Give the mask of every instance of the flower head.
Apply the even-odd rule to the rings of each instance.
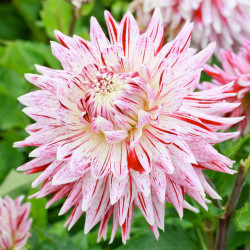
[[[238,133],[216,133],[219,129],[237,122],[242,118],[222,118],[218,116],[232,110],[236,105],[220,101],[228,96],[224,91],[228,86],[223,86],[211,91],[193,92],[199,80],[202,68],[215,49],[215,44],[211,44],[197,55],[194,49],[189,48],[192,26],[188,21],[177,38],[162,47],[164,33],[160,11],[156,10],[146,32],[141,34],[133,16],[128,12],[118,24],[108,11],[104,13],[110,37],[109,41],[95,18],[91,18],[90,42],[76,36],[70,38],[57,31],[56,36],[61,45],[52,41],[52,52],[61,62],[63,70],[54,70],[44,67],[36,66],[41,75],[26,74],[26,78],[41,89],[18,98],[25,106],[24,111],[37,122],[27,127],[29,137],[14,146],[39,146],[29,155],[35,158],[18,169],[30,173],[42,172],[40,176],[33,182],[34,187],[43,183],[39,192],[33,196],[38,198],[54,194],[47,207],[61,198],[67,197],[59,214],[63,214],[73,207],[72,212],[66,224],[70,229],[81,215],[86,212],[85,228],[83,232],[87,233],[100,221],[99,239],[106,236],[108,221],[113,213],[112,241],[120,224],[124,243],[128,239],[135,206],[139,208],[146,219],[156,237],[158,237],[158,228],[164,229],[165,202],[172,202],[181,218],[185,207],[198,211],[183,200],[185,192],[207,209],[205,195],[205,191],[213,198],[220,198],[206,181],[201,170],[208,169],[229,173],[235,173],[227,167],[232,167],[232,161],[218,153],[211,145],[233,137]]]
[[[240,122],[238,126],[238,130],[246,135],[250,133],[250,40],[244,40],[244,44],[239,53],[235,54],[229,50],[221,50],[222,69],[215,65],[212,67],[208,65],[205,66],[205,72],[210,75],[213,79],[213,83],[205,82],[199,85],[199,89],[211,89],[217,86],[222,86],[233,81],[231,89],[226,91],[233,94],[233,96],[227,98],[228,102],[236,103],[240,101],[241,105],[231,112],[227,113],[227,116],[235,117],[244,115],[247,118]]]
[[[0,198],[0,249],[11,249],[20,250],[24,247],[27,240],[30,235],[29,231],[32,222],[32,218],[28,219],[30,211],[30,204],[28,203],[21,204],[24,197],[22,196],[18,197],[17,199],[13,200],[9,197],[7,195],[4,199]]]
[[[163,15],[164,26],[166,27],[166,32],[170,41],[177,31],[178,32],[185,22],[187,20],[194,22],[194,27],[192,37],[192,41],[195,46],[201,48],[205,48],[209,42],[216,42],[217,46],[216,52],[216,56],[219,57],[219,49],[224,48],[234,50],[238,50],[243,41],[243,37],[246,37],[250,39],[250,26],[245,24],[250,23],[250,2],[243,0],[234,0],[230,1],[226,0],[173,0],[162,0],[164,1],[147,0],[143,1],[135,0],[131,6],[136,10],[137,17],[141,24],[143,26],[147,25],[147,21],[154,8],[159,7]]]

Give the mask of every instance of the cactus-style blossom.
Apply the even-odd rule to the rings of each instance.
[[[30,203],[25,203],[21,204],[24,197],[22,196],[18,197],[17,199],[13,200],[9,197],[7,195],[4,199],[0,198],[0,249],[4,249],[9,250],[11,249],[16,250],[20,250],[24,247],[27,240],[31,235],[29,232],[31,226],[32,220],[29,216],[30,212]]]
[[[215,65],[212,67],[208,65],[205,65],[205,72],[210,75],[213,79],[213,84],[209,82],[205,82],[199,85],[199,88],[203,90],[206,89],[211,89],[217,86],[222,86],[230,82],[233,82],[232,88],[226,92],[236,93],[236,95],[232,97],[227,98],[227,102],[232,102],[234,103],[239,102],[242,104],[240,106],[231,112],[230,112],[225,115],[233,117],[243,116],[247,117],[238,124],[238,130],[245,135],[250,134],[250,40],[245,40],[240,52],[236,54],[229,50],[221,50],[221,57],[222,69]]]
[[[185,22],[187,20],[194,22],[194,27],[192,37],[192,42],[194,46],[202,49],[206,47],[209,42],[216,42],[217,46],[215,53],[218,58],[220,57],[219,49],[222,48],[238,51],[243,41],[243,37],[246,37],[250,39],[250,25],[246,25],[250,23],[250,1],[246,0],[144,0],[146,1],[139,0],[135,0],[131,5],[132,9],[136,10],[137,18],[140,23],[142,28],[148,23],[153,9],[159,7],[163,15],[164,25],[166,28],[166,33],[170,39],[178,32]]]
[[[210,187],[203,175],[202,168],[233,174],[232,161],[216,151],[212,145],[238,135],[238,133],[225,133],[215,132],[227,126],[239,122],[242,118],[225,118],[220,116],[234,109],[238,104],[223,102],[225,98],[234,94],[223,93],[232,85],[227,85],[211,90],[195,92],[202,68],[215,49],[215,44],[211,44],[204,50],[196,54],[194,49],[189,48],[192,26],[188,21],[178,36],[172,41],[163,46],[164,31],[160,12],[157,8],[145,33],[141,34],[133,16],[128,12],[118,24],[108,11],[104,12],[110,39],[108,40],[95,18],[91,18],[90,42],[77,36],[69,37],[56,30],[55,34],[60,43],[52,42],[52,51],[62,64],[63,70],[55,70],[40,66],[35,67],[41,75],[26,74],[26,79],[41,89],[19,97],[20,102],[27,106],[23,111],[37,122],[27,127],[28,138],[15,144],[16,147],[39,146],[29,155],[36,158],[18,168],[30,174],[39,172],[42,174],[33,182],[33,188],[43,183],[40,191],[33,196],[38,198],[54,194],[47,206],[64,197],[67,197],[59,213],[64,214],[73,207],[66,224],[70,229],[85,211],[86,215],[84,232],[87,233],[100,221],[99,235],[98,240],[106,236],[109,219],[113,215],[112,241],[120,225],[124,244],[129,237],[135,206],[140,209],[156,237],[158,237],[158,228],[164,229],[165,202],[172,203],[182,218],[184,208],[196,210],[184,200],[185,193],[190,196],[207,209],[205,192],[212,198],[219,198],[218,194]]]

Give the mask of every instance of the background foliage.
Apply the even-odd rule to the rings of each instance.
[[[14,170],[20,165],[27,161],[30,149],[12,149],[13,142],[24,139],[27,135],[24,128],[32,122],[22,111],[22,105],[17,101],[17,97],[26,93],[33,88],[24,78],[24,73],[35,72],[34,64],[44,65],[53,68],[60,68],[60,63],[51,55],[49,41],[55,39],[53,31],[57,29],[68,34],[72,23],[72,5],[64,0],[15,0],[9,1],[5,0],[0,2],[0,144],[0,196],[9,195],[14,198],[23,193],[28,196],[37,191],[31,188],[31,184],[35,176],[28,176]],[[200,214],[185,210],[183,221],[179,219],[177,213],[171,205],[166,205],[166,230],[160,234],[159,242],[156,241],[142,215],[136,209],[131,232],[131,238],[125,247],[122,244],[119,231],[114,242],[110,246],[107,240],[96,244],[98,230],[97,226],[87,235],[83,234],[84,217],[82,217],[69,233],[63,226],[68,215],[59,217],[58,214],[62,201],[58,202],[45,211],[46,198],[30,200],[32,207],[31,215],[33,218],[32,235],[27,244],[27,249],[112,249],[116,248],[127,249],[208,249],[209,244],[215,237],[218,219],[224,212],[223,206],[227,201],[233,187],[235,176],[209,172],[209,176],[213,181],[217,190],[222,197],[221,207],[216,203],[209,204],[209,210],[205,211],[193,201],[189,201],[200,210]],[[230,230],[229,249],[244,249],[250,242],[249,232],[250,228],[250,212],[249,192],[250,178],[248,173]],[[90,16],[94,15],[106,31],[103,14],[105,9],[110,11],[118,21],[126,10],[129,0],[97,0],[94,2],[85,4],[81,11],[81,15],[75,26],[74,33],[88,39]],[[235,170],[239,167],[240,159],[246,159],[250,151],[250,136],[234,141],[229,141],[215,146],[219,151],[235,161]]]

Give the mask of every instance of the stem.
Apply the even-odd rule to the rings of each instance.
[[[208,248],[210,250],[214,250],[214,229],[213,224],[210,219],[206,219],[205,224],[205,229],[207,238]]]
[[[69,28],[68,34],[69,36],[73,36],[76,23],[80,17],[81,13],[81,11],[82,7],[78,8],[72,7],[72,17]]]
[[[238,172],[233,189],[233,190],[229,199],[225,207],[226,211],[224,215],[219,219],[217,232],[215,250],[223,250],[227,249],[228,237],[231,219],[236,209],[240,196],[245,178],[246,174],[245,173],[245,167],[241,163]]]
[[[204,241],[204,238],[199,227],[197,226],[196,225],[195,230],[196,232],[200,243],[201,245],[201,249],[204,250],[208,250],[208,249]]]

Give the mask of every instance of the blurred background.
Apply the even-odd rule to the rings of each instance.
[[[0,5],[0,196],[9,195],[14,198],[23,193],[28,197],[37,191],[31,188],[31,183],[37,177],[34,175],[30,176],[17,172],[16,168],[29,160],[28,155],[32,148],[16,149],[12,147],[14,141],[23,140],[27,135],[24,128],[32,122],[22,111],[22,105],[17,101],[18,97],[30,91],[33,87],[24,79],[24,72],[36,73],[34,63],[56,69],[61,67],[58,61],[52,55],[49,40],[55,40],[54,29],[59,30],[68,35],[76,34],[88,40],[90,17],[95,16],[107,34],[104,18],[104,10],[109,10],[116,19],[120,20],[126,11],[130,1],[118,0],[98,0],[84,3],[82,8],[76,11],[76,1],[71,2],[64,0],[1,0]],[[208,173],[215,184],[217,191],[223,198],[222,207],[218,208],[217,204],[210,203],[208,213],[192,200],[188,201],[202,211],[198,214],[189,211],[185,211],[183,220],[180,220],[174,208],[168,204],[166,208],[166,230],[161,233],[158,243],[155,239],[149,227],[140,212],[136,209],[131,232],[131,238],[124,247],[118,231],[115,241],[109,246],[108,239],[97,244],[98,225],[87,235],[83,235],[84,217],[80,219],[69,233],[63,226],[68,215],[58,216],[62,201],[55,204],[46,211],[45,206],[47,198],[29,200],[32,205],[31,215],[33,222],[31,231],[32,235],[27,244],[27,249],[112,249],[116,248],[135,249],[207,249],[208,242],[214,238],[217,224],[216,218],[224,213],[223,203],[231,192],[235,176],[218,173]],[[244,205],[249,196],[250,179],[248,175],[230,231],[229,249],[245,249],[250,242],[249,231],[250,227],[246,220],[249,215],[249,202]],[[250,149],[249,136],[234,142],[230,141],[219,145],[217,149],[225,155],[238,162],[241,159],[245,159]],[[108,237],[109,237],[111,228],[109,228]],[[208,78],[203,75],[203,80]],[[239,167],[237,162],[235,168]],[[217,63],[214,58],[213,62]]]

